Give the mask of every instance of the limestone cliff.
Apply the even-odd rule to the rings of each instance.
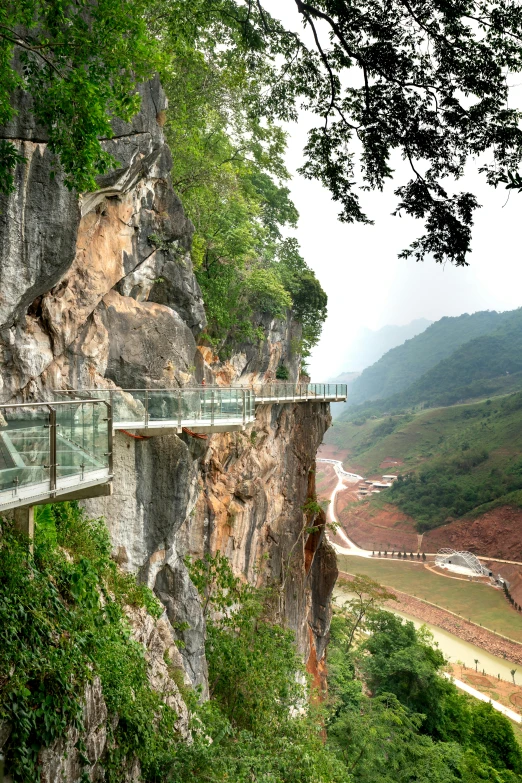
[[[0,401],[44,399],[51,389],[102,387],[175,387],[200,382],[230,384],[272,378],[282,359],[296,379],[299,358],[291,353],[300,327],[290,319],[278,322],[259,315],[267,340],[236,347],[231,358],[222,364],[207,346],[196,344],[205,323],[203,300],[191,264],[190,250],[193,229],[170,183],[171,156],[161,129],[167,102],[157,79],[142,87],[142,108],[131,124],[115,123],[115,136],[104,144],[121,165],[99,181],[99,190],[79,198],[65,188],[60,176],[49,176],[56,164],[41,130],[35,127],[23,104],[13,126],[0,131],[15,143],[27,160],[16,171],[16,191],[0,205]],[[314,493],[314,457],[331,417],[325,403],[263,406],[246,432],[215,434],[205,441],[169,434],[142,441],[116,432],[114,448],[114,495],[85,502],[89,514],[105,516],[119,565],[136,573],[154,589],[166,608],[163,631],[183,638],[182,657],[187,679],[206,690],[205,627],[198,596],[182,560],[187,553],[199,556],[219,549],[228,555],[236,572],[252,582],[270,582],[280,589],[279,618],[296,633],[298,645],[313,675],[320,678],[330,619],[329,597],[337,574],[334,554],[321,531],[308,536],[303,505]],[[53,763],[59,769],[64,748],[56,748]]]

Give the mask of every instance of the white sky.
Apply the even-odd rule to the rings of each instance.
[[[346,225],[336,220],[339,208],[319,183],[307,181],[295,173],[303,159],[302,151],[306,138],[308,119],[304,114],[300,123],[289,127],[289,145],[287,164],[294,177],[289,185],[293,199],[301,215],[297,234],[305,260],[313,268],[328,296],[328,316],[320,343],[315,349],[310,364],[312,380],[321,381],[351,368],[343,366],[343,356],[351,337],[360,326],[376,329],[388,324],[406,324],[416,318],[424,317],[431,320],[487,309],[506,310],[522,306],[522,194],[489,188],[477,173],[478,164],[470,164],[468,174],[456,187],[474,191],[483,208],[477,211],[468,268],[456,268],[448,264],[442,266],[428,260],[421,264],[397,258],[398,253],[423,232],[423,222],[391,216],[397,201],[393,191],[397,184],[409,180],[409,170],[401,161],[397,161],[397,180],[391,183],[385,193],[364,194],[363,203],[369,216],[376,222],[374,226]],[[271,13],[296,28],[293,0],[270,0],[264,3]]]

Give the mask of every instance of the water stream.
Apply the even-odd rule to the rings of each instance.
[[[468,669],[475,668],[475,658],[479,661],[477,669],[481,674],[484,669],[486,674],[496,677],[500,674],[501,680],[512,681],[511,670],[516,668],[515,680],[516,684],[522,684],[522,667],[506,659],[498,657],[474,645],[459,638],[452,633],[420,620],[401,611],[393,610],[395,614],[413,622],[416,628],[425,625],[430,631],[439,647],[450,663],[463,663]],[[335,588],[334,595],[346,600],[352,596],[348,592]]]

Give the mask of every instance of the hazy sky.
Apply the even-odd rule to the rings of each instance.
[[[409,178],[409,171],[399,158],[396,162],[397,181],[389,186],[385,193],[364,194],[363,202],[368,214],[375,222],[374,226],[344,225],[337,220],[338,207],[321,185],[304,179],[295,173],[303,158],[302,153],[309,121],[304,115],[298,126],[289,126],[288,166],[294,176],[289,185],[300,216],[297,234],[305,259],[317,274],[329,298],[328,316],[320,343],[315,349],[310,364],[312,380],[320,381],[349,369],[343,362],[343,350],[358,327],[379,328],[387,324],[405,324],[416,318],[423,317],[432,320],[486,309],[505,310],[522,306],[522,194],[489,188],[476,172],[477,164],[470,164],[468,175],[458,185],[459,189],[471,189],[483,207],[477,211],[469,266],[463,269],[427,261],[421,264],[397,258],[398,252],[424,231],[422,222],[390,215],[397,203],[392,189]],[[297,29],[292,0],[270,0],[265,4],[273,14]]]

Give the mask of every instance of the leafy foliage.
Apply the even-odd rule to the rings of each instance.
[[[282,136],[272,123],[296,119],[299,106],[318,118],[308,137],[302,174],[322,182],[341,206],[340,220],[370,222],[360,203],[358,189],[382,189],[393,176],[393,155],[399,153],[411,168],[412,178],[396,187],[397,211],[424,220],[426,231],[403,255],[466,264],[476,199],[471,192],[452,192],[446,181],[461,178],[467,160],[487,152],[492,160],[481,167],[489,183],[517,187],[517,170],[522,154],[520,112],[509,104],[506,74],[522,70],[520,15],[517,0],[469,0],[455,8],[453,3],[358,0],[357,4],[327,0],[295,0],[306,34],[293,33],[268,14],[261,0],[170,0],[161,3],[136,1],[100,0],[93,14],[87,1],[62,4],[54,0],[26,0],[1,6],[0,125],[13,118],[12,89],[20,87],[32,97],[35,116],[49,134],[51,147],[59,156],[70,186],[92,188],[94,175],[109,165],[97,138],[110,135],[110,116],[128,118],[137,108],[134,86],[157,66],[158,47],[168,54],[160,69],[175,82],[183,78],[183,56],[204,66],[207,53],[228,64],[227,94],[243,80],[249,84],[241,115],[248,123],[243,139],[254,156],[266,158],[258,171],[250,171],[252,187],[260,193],[262,175],[272,167],[266,150],[277,148]],[[229,134],[210,137],[205,101],[189,113],[199,94],[188,86],[180,111],[187,122],[185,140],[196,164],[188,179],[199,179],[206,166],[204,148],[198,145],[197,120],[204,116],[204,135],[215,150]],[[17,152],[11,142],[3,141],[0,183],[9,189]],[[212,114],[224,116],[232,104],[212,101]],[[232,156],[217,158],[218,167],[244,152],[236,146]],[[192,86],[204,85],[190,65]],[[240,231],[236,239],[245,247],[250,239]],[[211,77],[205,84],[218,96]],[[228,234],[223,224],[221,238]]]
[[[29,554],[26,542],[4,522],[0,548],[0,720],[5,720],[12,730],[7,744],[7,764],[14,781],[38,780],[37,754],[40,747],[48,745],[63,734],[68,726],[83,728],[82,701],[86,686],[96,676],[100,677],[109,714],[118,716],[117,726],[112,731],[111,752],[105,762],[108,783],[119,781],[127,758],[137,755],[148,780],[156,780],[159,759],[172,754],[176,741],[174,726],[177,716],[149,686],[143,647],[132,639],[124,611],[126,606],[145,607],[156,618],[162,613],[162,607],[146,587],[137,585],[135,579],[121,574],[111,559],[108,533],[101,520],[87,520],[75,504],[59,504],[38,512],[34,558]]]
[[[283,237],[283,230],[295,228],[298,214],[285,184],[289,177],[283,158],[287,140],[281,128],[271,120],[263,123],[252,108],[266,86],[262,64],[254,73],[249,66],[249,53],[233,47],[234,38],[226,27],[212,27],[214,37],[205,36],[205,27],[180,41],[180,25],[177,17],[161,30],[161,38],[172,64],[162,79],[169,98],[170,107],[165,128],[168,141],[173,153],[173,182],[196,229],[193,251],[196,275],[203,292],[209,324],[207,336],[222,355],[226,355],[227,345],[263,336],[266,318],[285,318],[291,307],[293,317],[303,325],[302,348],[305,358],[319,337],[322,324],[326,317],[326,297],[316,277],[302,259],[295,238]]]
[[[139,97],[134,90],[137,84],[152,75],[159,62],[157,49],[147,31],[144,16],[147,3],[135,0],[130,4],[121,0],[98,0],[95,7],[87,0],[65,3],[58,0],[20,0],[0,4],[0,126],[4,126],[15,118],[14,97],[24,92],[30,96],[30,107],[38,124],[49,139],[49,149],[57,154],[65,174],[65,185],[82,191],[95,189],[95,176],[107,170],[113,161],[102,148],[99,138],[112,136],[111,117],[129,120],[139,107]],[[5,140],[0,143],[0,188],[4,192],[13,188],[12,169],[20,157],[13,142]]]
[[[452,683],[441,676],[444,658],[425,629],[415,630],[414,625],[380,609],[378,600],[373,600],[361,617],[358,609],[362,602],[360,597],[350,601],[334,615],[329,655],[330,683],[332,698],[327,726],[328,744],[334,754],[343,760],[356,783],[393,782],[451,783],[481,781],[513,783],[522,779],[522,753],[508,720],[489,705],[477,702],[458,692]],[[359,631],[356,646],[351,643],[354,637],[354,617]],[[368,585],[368,597],[378,589],[374,583]]]
[[[8,762],[14,781],[38,780],[37,750],[63,734],[68,725],[83,728],[81,703],[86,683],[99,675],[111,719],[112,734],[103,763],[108,783],[121,780],[123,768],[137,756],[145,782],[183,783],[195,780],[280,783],[369,783],[375,780],[432,783],[488,781],[492,783],[516,783],[522,779],[522,756],[509,721],[486,704],[475,705],[439,676],[444,660],[427,633],[379,609],[381,602],[394,596],[364,575],[351,583],[356,596],[333,618],[330,660],[330,701],[326,708],[309,703],[304,669],[291,634],[272,620],[273,597],[270,589],[257,589],[235,577],[226,558],[220,554],[186,562],[201,596],[207,623],[207,652],[211,698],[203,704],[191,696],[193,742],[180,742],[175,732],[175,714],[149,686],[143,647],[132,641],[124,612],[125,605],[147,605],[156,618],[162,609],[149,591],[122,576],[109,556],[109,539],[102,521],[87,520],[73,504],[62,504],[39,511],[34,559],[28,552],[27,543],[4,523],[0,549],[0,720],[7,720],[13,730],[8,742]]]
[[[207,620],[207,653],[211,701],[197,710],[196,717],[204,726],[204,735],[198,734],[193,745],[180,749],[175,780],[209,779],[215,781],[233,780],[242,783],[258,780],[274,781],[278,783],[330,783],[348,783],[349,777],[344,766],[326,751],[322,738],[323,725],[321,712],[308,704],[305,673],[292,634],[270,619],[272,612],[271,590],[257,589],[235,577],[226,558],[218,552],[215,556],[207,555],[201,560],[187,561],[192,579],[200,592]]]
[[[449,259],[462,266],[470,245],[473,212],[479,206],[472,192],[450,192],[446,181],[461,178],[466,160],[487,150],[493,160],[481,169],[494,186],[516,172],[522,153],[519,110],[509,107],[505,72],[518,72],[522,68],[520,11],[515,0],[471,0],[455,8],[454,4],[426,2],[335,2],[331,0],[295,1],[307,36],[289,30],[268,14],[261,0],[213,0],[205,5],[192,3],[199,24],[226,38],[229,47],[248,52],[252,73],[259,66],[268,88],[251,104],[257,115],[295,120],[297,104],[315,114],[318,124],[309,131],[303,175],[321,180],[341,207],[341,220],[369,222],[358,199],[357,179],[364,189],[381,189],[393,175],[392,155],[398,151],[411,168],[412,178],[396,188],[397,211],[425,220],[426,233],[403,253],[421,259],[428,254],[438,261]]]
[[[106,528],[100,520],[87,520],[74,504],[60,504],[38,512],[34,559],[28,552],[27,543],[4,522],[0,544],[0,718],[13,728],[7,744],[8,769],[14,781],[39,780],[37,754],[41,746],[49,745],[70,726],[83,727],[82,701],[86,684],[99,675],[109,714],[109,741],[102,762],[108,783],[119,781],[133,758],[139,759],[143,779],[148,783],[202,780],[250,782],[253,778],[281,783],[349,783],[345,767],[324,749],[322,715],[306,704],[305,674],[291,633],[269,620],[270,594],[243,584],[233,576],[227,559],[219,554],[189,564],[193,579],[202,593],[208,628],[207,650],[212,700],[199,705],[195,694],[185,693],[193,715],[193,742],[180,742],[175,727],[176,715],[164,700],[168,693],[158,694],[149,687],[144,647],[132,640],[124,606],[146,606],[156,618],[163,610],[150,591],[120,573],[109,556],[110,546]]]

